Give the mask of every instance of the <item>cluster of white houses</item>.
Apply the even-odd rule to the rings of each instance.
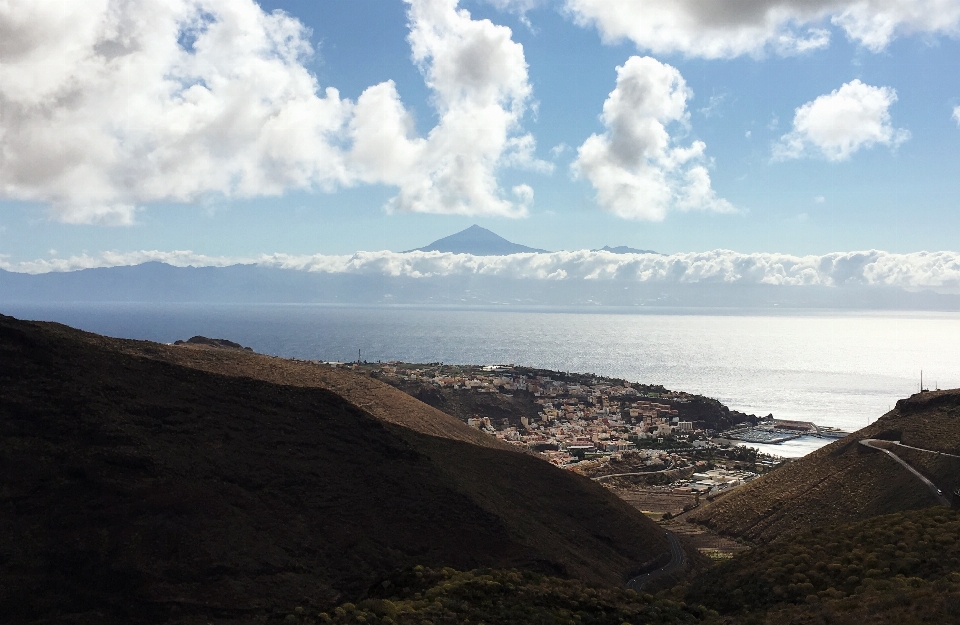
[[[655,393],[636,388],[628,383],[615,384],[608,380],[594,379],[591,384],[553,379],[544,375],[528,375],[508,366],[470,367],[445,367],[441,364],[417,365],[392,362],[376,365],[379,372],[386,376],[439,388],[511,395],[515,390],[531,393],[538,408],[537,417],[521,417],[520,422],[477,415],[466,420],[468,424],[513,445],[533,449],[552,464],[588,473],[613,460],[622,460],[628,453],[632,463],[661,472],[685,468],[687,477],[675,485],[686,492],[709,493],[733,487],[753,478],[756,474],[716,469],[688,475],[703,463],[692,460],[681,452],[658,449],[637,449],[636,440],[700,433],[691,421],[682,421],[676,405],[691,402],[693,396],[680,392]],[[693,448],[715,447],[701,436],[691,436]]]
[[[484,393],[503,393],[508,395],[516,390],[532,393],[539,409],[536,417],[522,417],[519,423],[479,416],[467,419],[467,423],[512,444],[550,451],[552,462],[563,464],[581,459],[586,454],[608,454],[622,452],[636,447],[630,438],[663,437],[678,433],[695,434],[693,422],[681,421],[676,405],[690,402],[691,396],[683,392],[645,393],[627,383],[615,384],[597,378],[590,384],[556,380],[544,375],[526,375],[509,366],[454,368],[438,365],[413,365],[391,362],[378,366],[381,374],[437,387]]]

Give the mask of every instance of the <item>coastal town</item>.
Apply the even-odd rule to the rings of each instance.
[[[743,442],[775,443],[802,436],[836,437],[844,433],[810,424],[737,413],[706,397],[602,376],[533,369],[511,365],[487,366],[359,362],[325,364],[358,370],[390,384],[462,419],[465,423],[514,446],[537,454],[552,464],[618,487],[634,484],[660,488],[668,487],[672,492],[710,495],[738,486],[780,465],[785,460],[739,445]]]

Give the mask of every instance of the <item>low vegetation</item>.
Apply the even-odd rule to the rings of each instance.
[[[944,609],[954,610],[960,616],[960,515],[946,508],[937,507],[924,510],[876,517],[859,523],[808,531],[801,535],[744,553],[698,576],[685,594],[687,601],[702,603],[723,614],[746,615],[772,611],[779,615],[777,622],[789,622],[800,615],[856,614],[895,610],[901,615],[920,618],[927,610],[930,598],[936,596]]]
[[[954,390],[926,392],[898,401],[895,410],[884,417],[883,424],[893,436],[907,445],[960,455],[960,391]]]
[[[374,588],[366,599],[320,613],[299,607],[285,617],[288,624],[318,624],[437,625],[444,623],[503,625],[518,623],[542,625],[619,625],[701,623],[705,625],[860,625],[865,622],[904,625],[960,622],[960,515],[943,507],[882,516],[862,522],[816,530],[735,556],[701,573],[685,586],[653,595],[622,589],[593,588],[581,583],[525,571],[480,569],[466,572],[418,567],[393,576]]]
[[[352,625],[359,623],[390,625],[430,625],[444,623],[502,625],[560,625],[687,624],[715,621],[717,614],[703,607],[618,588],[604,589],[588,587],[579,582],[517,570],[478,570],[461,572],[450,569],[428,569],[419,566],[380,585],[376,596],[357,603],[344,604],[327,613],[313,614],[304,609],[296,610],[285,619],[290,623]]]

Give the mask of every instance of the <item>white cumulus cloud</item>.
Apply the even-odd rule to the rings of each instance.
[[[958,126],[960,126],[960,106],[958,106],[954,108],[952,116],[955,121],[957,122]]]
[[[791,132],[783,136],[774,147],[774,157],[781,160],[801,157],[811,154],[819,154],[832,161],[843,161],[859,150],[880,144],[895,147],[910,138],[909,130],[895,129],[892,125],[889,108],[898,98],[893,88],[869,86],[856,79],[829,93],[799,107],[796,111]]]
[[[124,266],[156,261],[178,266],[224,266],[242,263],[289,270],[339,274],[374,275],[423,279],[457,276],[486,276],[510,279],[559,280],[593,280],[644,283],[666,283],[762,284],[792,286],[842,286],[921,288],[955,290],[960,288],[960,252],[924,252],[897,254],[877,250],[802,256],[773,253],[741,253],[725,250],[667,255],[651,254],[617,254],[609,252],[582,250],[547,253],[530,253],[501,256],[478,256],[437,252],[360,252],[350,255],[302,255],[274,254],[255,257],[211,257],[187,251],[142,251],[126,253],[111,252],[94,256],[84,255],[61,259],[44,259],[14,263],[0,257],[0,268],[23,273],[41,273],[101,267]]]
[[[598,203],[606,210],[626,219],[663,220],[669,210],[708,210],[728,213],[734,210],[730,203],[716,196],[707,169],[702,163],[705,144],[697,140],[688,147],[676,146],[667,125],[685,125],[688,119],[687,102],[692,93],[677,69],[652,58],[633,56],[617,70],[617,85],[604,104],[601,118],[607,130],[603,135],[592,135],[580,147],[573,168],[575,175],[587,178],[596,190]]]
[[[607,41],[630,39],[641,49],[659,54],[674,53],[711,58],[728,58],[746,54],[760,54],[766,51],[789,54],[829,46],[830,32],[826,29],[831,23],[843,30],[849,38],[874,51],[882,50],[896,37],[914,33],[957,34],[960,23],[960,0],[598,0],[565,0],[566,9],[582,25],[595,25]]]
[[[511,39],[511,31],[457,9],[457,0],[408,0],[412,52],[434,94],[441,121],[425,138],[413,136],[413,125],[391,81],[369,88],[356,103],[341,98],[335,89],[322,87],[304,64],[313,54],[306,27],[280,10],[267,14],[252,0],[92,0],[82,3],[53,0],[12,0],[0,3],[0,198],[48,203],[55,217],[71,223],[131,224],[138,206],[163,201],[193,203],[208,197],[249,197],[281,194],[290,189],[325,190],[362,183],[383,183],[400,188],[392,209],[471,214],[523,215],[527,204],[512,203],[497,185],[497,169],[506,165],[548,172],[551,166],[536,159],[533,139],[518,128],[531,94],[522,47]]]
[[[76,3],[53,0],[11,1],[0,5],[0,57],[0,193],[3,197],[51,203],[55,215],[67,222],[130,223],[137,204],[163,200],[191,202],[211,193],[241,197],[278,194],[288,188],[330,187],[348,179],[335,140],[351,108],[334,89],[323,91],[301,62],[312,53],[304,27],[282,12],[266,14],[252,0],[178,0],[131,2],[104,0]]]
[[[363,180],[399,186],[401,192],[390,203],[392,210],[450,214],[497,215],[514,217],[526,215],[532,189],[525,187],[522,203],[511,202],[497,185],[496,172],[500,166],[520,167],[549,173],[553,166],[534,157],[535,141],[531,135],[519,133],[519,125],[532,94],[522,45],[513,41],[511,29],[485,20],[474,20],[466,10],[458,9],[456,0],[409,0],[410,39],[414,61],[420,66],[428,86],[433,90],[440,120],[426,137],[413,136],[413,124],[392,82],[370,88],[359,98],[350,132],[355,147],[350,158]]]

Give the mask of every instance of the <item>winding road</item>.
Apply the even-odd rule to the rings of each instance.
[[[671,574],[680,569],[685,562],[685,556],[680,542],[672,532],[665,530],[671,552],[671,559],[667,564],[651,572],[634,577],[627,582],[626,587],[638,592],[649,583],[663,576]],[[868,448],[882,452],[887,455],[911,473],[925,485],[942,505],[949,507],[950,501],[935,484],[894,453],[877,445],[876,443],[894,444],[902,447],[933,454],[937,454],[952,457],[960,457],[955,455],[903,445],[894,441],[882,441],[875,439],[861,439],[860,444]],[[594,480],[620,476],[618,475],[606,475]],[[619,474],[623,475],[635,475],[633,474]]]
[[[676,572],[685,562],[685,556],[681,545],[678,539],[672,532],[665,530],[671,552],[671,560],[664,566],[651,572],[636,576],[627,582],[626,587],[639,593],[645,585],[658,578]]]
[[[899,441],[888,441],[892,444],[897,446],[938,456],[942,456],[954,458],[960,458],[960,455],[951,454],[932,450],[924,449],[908,445],[904,445]]]
[[[627,582],[626,587],[638,592],[649,583],[663,576],[671,574],[680,569],[685,562],[685,556],[680,542],[672,532],[665,530],[671,552],[671,559],[667,564],[651,572],[634,577]],[[955,455],[903,445],[894,441],[880,441],[876,439],[861,439],[860,444],[868,448],[882,452],[902,466],[922,482],[942,505],[949,507],[950,501],[935,484],[891,451],[877,445],[877,443],[894,444],[906,448],[928,453],[954,457],[960,457]],[[604,475],[594,480],[634,474]]]
[[[866,447],[883,452],[905,468],[925,484],[940,504],[949,507],[951,504],[949,500],[935,484],[894,453],[875,444],[881,442],[888,444],[894,443],[900,446],[899,442],[887,441],[880,441],[876,439],[861,439],[860,444]],[[938,452],[901,445],[906,448],[915,449],[919,451],[936,454]]]
[[[638,592],[649,583],[663,576],[676,572],[685,562],[685,556],[680,542],[672,532],[665,530],[671,552],[671,560],[665,565],[651,572],[634,577],[627,582],[626,587]],[[960,457],[955,455],[903,445],[894,441],[880,441],[876,439],[861,439],[860,444],[868,448],[882,452],[887,455],[907,470],[923,483],[943,506],[950,506],[950,501],[935,484],[891,451],[877,445],[877,443],[894,444],[906,448],[928,453],[954,457]],[[618,475],[607,475],[594,480],[620,476]]]

